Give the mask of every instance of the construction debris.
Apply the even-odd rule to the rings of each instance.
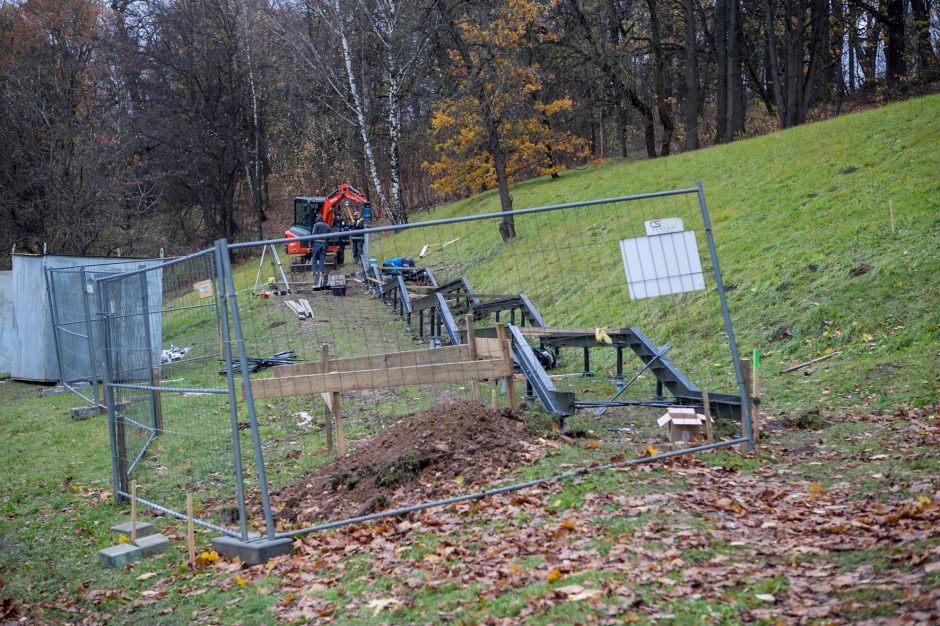
[[[297,316],[301,320],[309,318],[313,318],[313,312],[308,300],[306,299],[299,299],[298,301],[288,300],[284,301],[285,305],[293,311]]]
[[[192,350],[194,346],[192,345],[181,347],[177,347],[171,344],[169,347],[161,351],[161,363],[164,364],[181,360],[188,352]]]
[[[304,360],[297,357],[294,350],[288,350],[266,357],[260,358],[247,355],[246,359],[249,367],[248,372],[255,373],[266,368],[295,364]],[[240,361],[236,360],[233,363],[233,372],[240,373],[241,371]],[[225,375],[226,371],[224,369],[220,371],[220,375]]]

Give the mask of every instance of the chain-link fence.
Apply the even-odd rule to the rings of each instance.
[[[696,188],[302,238],[317,259],[321,243],[327,265],[313,272],[308,260],[280,265],[281,240],[225,245],[156,268],[99,279],[99,309],[104,312],[107,385],[117,492],[128,495],[127,480],[137,479],[142,501],[179,516],[187,489],[198,494],[201,524],[245,539],[251,521],[270,537],[283,537],[516,489],[568,475],[751,441],[749,409],[703,193]],[[534,443],[537,433],[563,429],[566,437],[583,437],[589,451],[564,456],[571,471],[563,475]],[[667,451],[630,462],[596,455],[649,444]],[[516,409],[526,401],[521,421],[508,420],[487,406]],[[172,347],[182,352],[178,361],[160,364],[158,352]],[[537,477],[507,486],[507,474]]]
[[[248,538],[248,521],[244,511],[243,472],[248,466],[242,463],[240,433],[251,431],[249,423],[239,420],[230,335],[232,327],[224,301],[224,281],[218,247],[143,270],[98,278],[98,310],[102,315],[105,382],[116,496],[129,498],[131,481],[136,481],[139,501],[163,512],[185,519],[187,491],[193,495],[196,523],[228,535]]]
[[[115,274],[150,267],[163,261],[143,260],[134,261],[122,260],[108,263],[99,263],[77,266],[46,268],[46,283],[59,371],[59,383],[78,395],[91,405],[103,407],[100,386],[104,372],[104,354],[102,350],[95,289],[95,280]]]

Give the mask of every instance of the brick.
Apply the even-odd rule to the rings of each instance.
[[[125,543],[112,546],[99,550],[98,555],[100,564],[109,567],[121,567],[130,562],[142,558],[143,554],[141,549],[132,544]]]
[[[143,537],[139,537],[136,542],[136,546],[141,549],[143,556],[149,556],[155,554],[162,553],[168,550],[170,546],[170,542],[168,538],[161,533],[149,535]]]
[[[138,520],[136,525],[137,533],[137,539],[155,534],[156,530],[153,524],[146,522],[142,522]],[[131,537],[131,522],[129,521],[111,527],[111,532],[113,536],[118,537],[122,535],[126,536],[129,540]]]

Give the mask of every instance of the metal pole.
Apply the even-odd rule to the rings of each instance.
[[[247,515],[244,494],[244,486],[243,471],[238,422],[237,397],[234,380],[230,330],[227,308],[224,303],[216,308],[224,331],[222,344],[228,390],[233,452],[235,475],[237,505],[239,513],[240,536],[243,541],[248,540]],[[216,299],[225,297],[224,274],[222,256],[228,257],[228,250],[217,242],[215,248]]]
[[[270,502],[261,441],[251,386],[250,376],[237,302],[236,293],[227,243],[223,238],[217,242],[222,265],[222,276],[225,283],[224,306],[229,306],[234,330],[242,378],[244,399],[248,412],[262,502],[263,511],[268,537],[272,539],[276,536]]]
[[[143,321],[145,337],[146,357],[146,363],[145,367],[151,387],[156,387],[156,380],[154,376],[154,364],[153,366],[154,354],[151,333],[151,326],[147,274],[140,274],[140,281]],[[159,428],[157,409],[157,394],[160,391],[150,390],[151,419],[153,432],[157,432]]]
[[[741,403],[743,428],[748,450],[753,448],[753,435],[749,396],[744,379],[726,297],[715,244],[704,194],[702,183],[697,181],[696,188],[712,264],[713,273],[715,280],[721,307],[725,330],[729,341],[730,353],[738,384]]]
[[[122,489],[117,448],[116,421],[113,391],[110,386],[112,382],[111,351],[109,311],[107,296],[107,284],[96,281],[97,303],[99,325],[104,345],[104,394],[108,415],[108,429],[111,452],[112,468],[113,492],[116,504],[121,504],[125,499],[119,494]]]
[[[89,365],[95,405],[100,407],[100,395],[98,387],[99,381],[96,358],[97,353],[91,316],[88,300],[88,286],[87,277],[84,267],[80,271],[81,289],[82,293],[81,296],[85,321],[87,340],[87,344],[89,355]]]
[[[44,268],[44,274],[46,285],[47,296],[53,329],[53,335],[59,373],[59,382],[63,385],[67,384],[64,374],[63,363],[59,334],[59,330],[58,317],[56,313],[56,301],[54,295],[54,291],[52,275],[52,270],[49,268]]]
[[[666,452],[651,456],[598,466],[594,466],[497,488],[430,502],[327,523],[278,534],[279,538],[292,537],[312,532],[326,530],[350,524],[370,521],[387,517],[404,515],[413,512],[519,490],[530,487],[615,468],[654,462],[682,455],[745,443],[746,439],[742,437],[730,440],[706,444],[690,448]]]

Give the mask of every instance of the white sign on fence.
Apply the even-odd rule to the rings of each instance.
[[[681,218],[674,217],[672,218],[665,218],[645,221],[644,223],[647,236],[653,236],[683,231],[684,226]]]
[[[634,300],[706,289],[701,261],[694,231],[683,231],[621,240],[620,245],[630,298]]]

